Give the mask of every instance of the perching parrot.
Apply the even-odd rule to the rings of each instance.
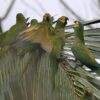
[[[14,45],[18,47],[16,47],[18,55],[22,57],[28,52],[33,52],[35,50],[33,49],[39,47],[36,45],[38,44],[34,45],[31,43],[27,43],[27,45],[24,41],[21,46],[20,43],[23,41],[19,41],[19,40],[15,42],[17,42],[17,46],[16,44]],[[39,23],[37,19],[32,19],[30,23],[30,27],[32,27],[38,24]],[[19,43],[18,44],[18,42],[19,42]],[[23,46],[23,44],[24,44],[24,45]]]
[[[75,41],[71,49],[76,59],[77,60],[78,60],[84,65],[85,65],[93,70],[98,70],[99,69],[100,71],[100,64],[97,63],[94,56],[92,54],[89,50],[85,45],[84,36],[84,28],[81,22],[77,21],[75,21],[74,29],[75,33]]]
[[[49,33],[50,31],[50,27],[52,27],[52,20],[53,22],[51,15],[47,13],[43,16],[43,21],[39,23],[38,23],[35,25],[33,25],[21,32],[18,37],[21,41],[26,42],[30,45],[28,46],[33,46],[31,50],[32,52],[32,54],[36,55],[32,57],[34,57],[35,60],[37,56],[37,59],[35,63],[37,64],[40,59],[42,54],[44,54],[44,52],[48,53],[50,54],[52,50],[53,44]],[[30,53],[30,49],[28,52]],[[24,73],[26,70],[22,73],[24,74]]]
[[[53,21],[51,16],[47,13],[43,16],[43,22],[40,23],[25,30],[26,31],[21,32],[20,37],[19,35],[20,39],[21,39],[25,41],[29,41],[34,44],[36,43],[40,44],[42,49],[46,51],[46,52],[50,54],[50,58],[51,66],[53,69],[53,75],[52,73],[53,78],[52,81],[53,79],[53,84],[55,84],[55,80],[54,76],[55,78],[55,73],[58,66],[58,59],[60,55],[60,52],[62,48],[64,33],[64,26],[66,25],[67,19],[67,18],[63,16],[64,17],[59,18],[57,21],[56,27],[54,28],[52,27],[52,23]]]
[[[1,45],[0,53],[0,57],[5,54],[8,50],[12,49],[12,46],[14,42],[15,41],[17,36],[20,32],[26,28],[27,28],[27,23],[28,25],[27,20],[29,19],[24,19],[26,18],[22,15],[24,14],[18,13],[16,17],[16,24],[12,26],[9,30],[5,32],[0,35],[0,47]]]
[[[63,16],[59,18],[56,23],[55,30],[51,30],[54,32],[55,32],[55,33],[52,38],[53,42],[53,48],[51,53],[50,54],[50,63],[53,70],[52,71],[52,78],[53,88],[55,88],[55,76],[58,69],[58,65],[59,63],[62,59],[60,55],[61,55],[61,52],[63,48],[64,42],[64,30],[65,26],[67,23],[68,18],[64,16]]]
[[[23,31],[26,27],[27,29],[27,21],[26,23],[27,19],[26,20],[22,13],[18,13],[16,17],[16,24],[11,27],[7,32],[4,40],[4,45],[9,45],[13,43],[16,39],[16,38],[21,31]]]
[[[53,20],[50,14],[46,13],[45,15],[44,13],[43,20],[42,22],[28,28],[20,33],[19,37],[21,40],[29,42],[33,44],[40,44],[41,48],[48,53],[50,53],[52,50],[53,46],[52,41],[49,35],[49,28],[52,27],[52,22]]]
[[[6,35],[8,31],[5,32],[0,34],[0,47],[2,48],[4,45],[4,40]]]

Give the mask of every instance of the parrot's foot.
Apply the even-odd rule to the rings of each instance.
[[[74,67],[75,70],[80,67],[84,65],[78,60],[75,60],[75,69]]]

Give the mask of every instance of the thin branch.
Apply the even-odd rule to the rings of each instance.
[[[5,14],[1,19],[0,17],[0,21],[2,21],[6,19],[12,8],[13,7],[16,0],[12,0],[12,1],[7,10]]]
[[[84,19],[79,16],[67,5],[64,1],[65,0],[60,0],[61,4],[67,9],[68,9],[68,12],[69,10],[71,14],[75,16],[75,17],[81,21],[84,21]],[[91,26],[88,27],[93,28]]]
[[[29,8],[36,13],[37,13],[38,16],[41,16],[40,12],[37,11],[39,10],[37,10],[32,6],[30,5],[24,0],[23,1],[21,0],[22,3]]]
[[[3,32],[2,29],[2,21],[6,19],[10,12],[16,0],[12,0],[12,1],[7,10],[5,14],[1,19],[0,17],[0,32],[2,33]]]
[[[60,0],[60,1],[65,8],[69,10],[68,11],[78,19],[82,21],[83,21],[82,17],[81,19],[80,16],[78,16],[68,5],[63,1],[65,0]]]

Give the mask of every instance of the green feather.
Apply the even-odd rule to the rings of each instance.
[[[50,54],[50,61],[52,69],[52,80],[53,88],[55,88],[55,78],[58,68],[60,57],[61,52],[64,44],[64,29],[66,24],[64,23],[68,23],[65,21],[67,21],[66,17],[63,16],[58,19],[54,30],[51,30],[55,33],[51,36],[53,37],[51,38],[53,42],[53,48],[51,53]],[[62,21],[63,18],[63,23]]]
[[[16,17],[16,24],[11,27],[7,32],[4,40],[4,45],[9,45],[13,43],[20,32],[26,28],[27,28],[27,25],[25,17],[22,15],[24,14],[18,13]]]
[[[51,26],[52,24],[51,25],[52,21],[52,18],[50,14],[46,13],[43,17],[43,21],[39,23],[38,23],[35,25],[33,25],[25,30],[21,32],[21,35],[20,33],[19,37],[22,41],[26,41],[31,43],[34,44],[38,44],[36,43],[40,44],[41,48],[48,53],[50,53],[52,49],[52,40],[50,40],[51,38],[49,36],[49,28],[53,26]]]
[[[1,33],[0,36],[0,47],[3,47],[4,45],[5,35],[6,37],[7,32],[3,32],[5,33]]]
[[[34,52],[35,49],[39,47],[39,45],[37,44],[33,44],[35,45],[28,43],[28,45],[23,45],[19,47],[21,48],[17,47],[17,51],[18,55],[22,57],[28,52]],[[38,24],[38,20],[36,19],[32,19],[31,22],[31,26],[29,27],[31,27]],[[17,43],[17,45],[18,45],[18,44]],[[19,45],[20,45],[20,44],[19,43]]]
[[[97,63],[94,56],[93,55],[88,49],[85,45],[84,40],[84,31],[82,23],[81,23],[77,21],[77,23],[76,21],[74,26],[75,34],[75,41],[71,49],[72,49],[72,51],[76,59],[80,61],[80,62],[93,70],[98,70],[100,68],[100,64]]]
[[[32,19],[31,22],[31,26],[38,24],[38,20],[36,19]]]

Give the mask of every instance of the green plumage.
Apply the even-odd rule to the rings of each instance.
[[[0,36],[0,47],[3,47],[4,45],[4,40],[8,31],[7,32],[1,33]]]
[[[50,53],[52,49],[53,46],[51,38],[49,35],[49,28],[50,28],[52,24],[51,25],[52,21],[52,18],[50,14],[46,13],[43,17],[43,21],[40,23],[35,24],[37,25],[33,25],[25,30],[21,32],[21,35],[20,33],[19,37],[22,41],[26,41],[31,43],[34,44],[40,44],[41,48],[48,53]]]
[[[60,59],[61,55],[60,57],[61,53],[62,49],[63,49],[64,39],[64,29],[67,22],[67,18],[63,16],[61,17],[57,20],[57,22],[55,28],[55,30],[51,30],[55,33],[52,35],[53,47],[52,52],[50,54],[50,62],[52,69],[52,78],[53,88],[55,88],[55,76],[57,72],[58,68],[59,61],[61,61],[61,57]],[[63,19],[63,23],[62,21]]]
[[[13,43],[20,32],[26,28],[27,26],[26,20],[24,16],[22,15],[24,14],[18,13],[16,17],[16,24],[11,27],[7,32],[4,40],[4,45],[9,45]]]
[[[33,44],[27,43],[27,45],[23,45],[19,47],[21,48],[17,47],[18,48],[17,52],[18,50],[18,55],[23,57],[27,52],[34,52],[35,49],[33,48],[38,48],[40,46],[36,44]],[[30,23],[32,25],[30,27],[34,26],[38,24],[38,20],[36,19],[32,19]],[[17,44],[17,45],[21,45],[19,44],[21,43]],[[17,40],[17,42],[18,42],[18,41]]]
[[[54,88],[55,86],[55,74],[57,70],[58,64],[58,60],[60,57],[60,53],[62,48],[64,33],[64,29],[67,19],[64,17],[63,19],[62,17],[59,19],[58,20],[55,28],[52,27],[53,20],[51,16],[49,16],[51,15],[47,13],[43,16],[43,20],[42,22],[32,26],[28,28],[19,35],[20,39],[31,43],[34,44],[38,43],[44,51],[50,54],[50,62],[52,69],[52,83]]]
[[[82,97],[81,96],[81,100],[95,100],[93,93],[93,90],[89,87],[85,87],[84,89],[84,93]]]
[[[59,18],[56,24],[54,32],[55,32],[54,36],[53,37],[53,47],[52,54],[56,56],[56,58],[59,58],[60,56],[60,54],[63,48],[64,44],[64,30],[65,26],[67,23],[68,18],[64,16],[63,16]]]
[[[77,61],[78,59],[80,62],[93,70],[98,70],[100,68],[100,64],[97,63],[94,56],[92,54],[85,45],[84,39],[84,35],[83,31],[84,31],[82,23],[81,23],[77,21],[77,23],[76,21],[74,26],[75,34],[75,41],[71,49],[72,49],[72,51]]]
[[[32,19],[31,22],[31,26],[38,24],[38,20],[36,19]]]

